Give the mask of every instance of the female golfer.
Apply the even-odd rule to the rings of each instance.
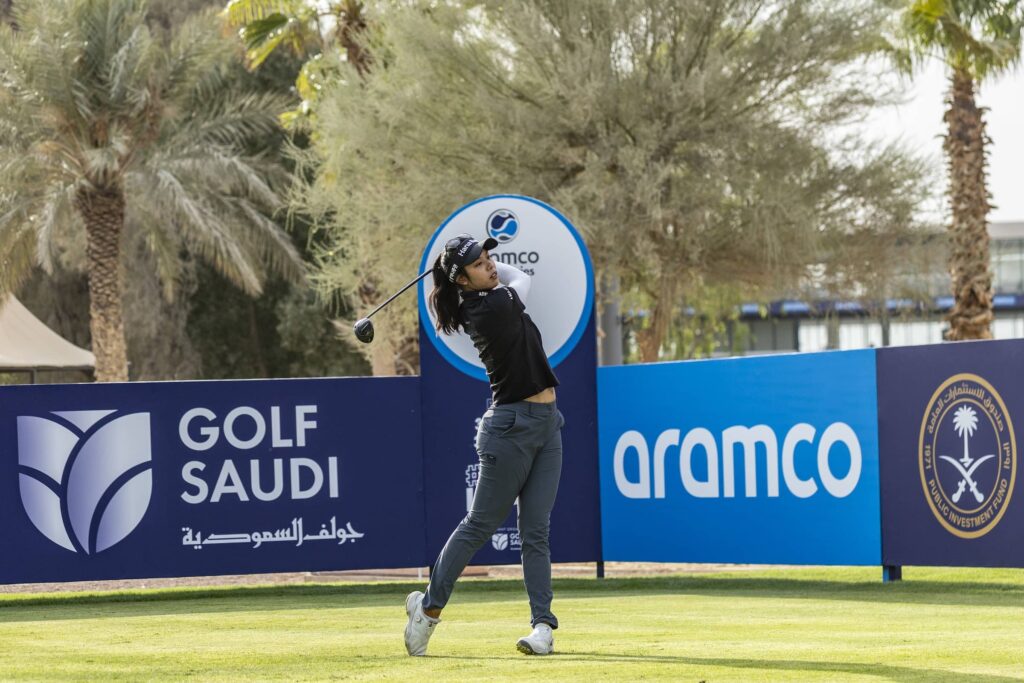
[[[492,391],[492,406],[483,414],[475,440],[480,464],[478,482],[472,508],[450,536],[436,561],[426,592],[415,591],[406,598],[407,623],[404,639],[409,655],[422,655],[458,578],[476,551],[488,541],[519,498],[518,524],[522,543],[522,564],[532,617],[533,633],[517,641],[517,649],[526,654],[550,654],[553,650],[553,631],[558,622],[551,610],[552,595],[549,541],[549,521],[558,486],[562,462],[561,428],[565,422],[556,407],[554,387],[559,384],[548,362],[537,327],[524,310],[531,278],[516,268],[490,259],[488,251],[498,244],[491,238],[481,244],[466,234],[449,240],[433,266],[434,289],[429,298],[439,332],[451,335],[461,329],[469,334],[485,367]]]

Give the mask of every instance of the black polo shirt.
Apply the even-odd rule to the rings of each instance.
[[[485,367],[492,388],[493,404],[498,405],[519,401],[559,384],[548,362],[539,330],[526,311],[525,307],[514,288],[500,286],[486,291],[463,291],[460,313],[465,328],[476,348]]]

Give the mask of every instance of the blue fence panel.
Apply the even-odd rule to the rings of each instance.
[[[1016,434],[1024,407],[1024,386],[1013,380],[1024,367],[1024,340],[599,368],[596,399],[585,378],[593,362],[592,335],[586,335],[584,353],[567,358],[558,369],[573,380],[559,389],[566,425],[563,484],[553,517],[552,548],[555,561],[585,560],[987,566],[1024,566],[1024,493],[1019,479]],[[472,496],[472,417],[486,405],[486,386],[467,376],[461,389],[451,379],[424,387],[418,377],[21,386],[0,388],[0,543],[0,579],[2,583],[416,566],[428,564]],[[485,547],[476,562],[514,562],[513,547]],[[598,413],[600,483],[593,477],[594,411]],[[467,416],[452,423],[453,411]]]
[[[879,436],[883,455],[881,476],[884,562],[889,565],[997,566],[1024,567],[1024,487],[1018,474],[1016,431],[1024,422],[1024,340],[1007,340],[948,344],[878,350],[879,398]]]
[[[851,564],[879,564],[881,557],[875,358],[873,350],[599,368],[598,379],[602,540],[605,560],[632,561]]]
[[[0,389],[0,545],[0,583],[384,567],[423,566],[426,561],[418,378],[368,379],[344,379],[143,383],[8,387]]]

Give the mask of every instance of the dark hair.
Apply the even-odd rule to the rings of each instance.
[[[439,255],[433,265],[432,271],[434,287],[428,298],[428,302],[437,319],[436,328],[444,334],[452,334],[464,327],[459,314],[460,298],[460,287],[449,280],[441,264],[442,255]]]

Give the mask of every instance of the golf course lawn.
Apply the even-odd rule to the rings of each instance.
[[[1024,681],[1024,571],[906,568],[903,583],[882,584],[879,568],[809,568],[645,578],[555,580],[555,611],[562,624],[556,635],[556,655],[530,658],[515,651],[515,639],[529,632],[528,609],[522,584],[514,580],[466,580],[460,583],[424,658],[406,657],[402,640],[405,594],[423,586],[406,583],[336,584],[47,595],[13,594],[0,597],[0,680],[418,680],[558,680],[789,681]]]

